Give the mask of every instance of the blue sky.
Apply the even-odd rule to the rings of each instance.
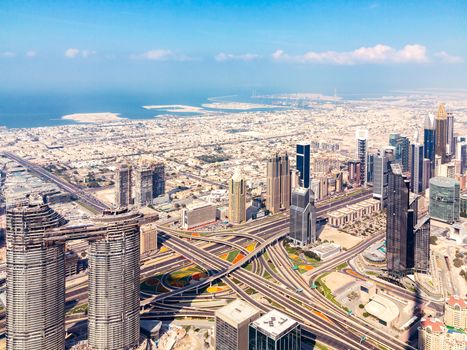
[[[256,89],[260,91],[308,91],[329,93],[335,89],[348,93],[381,92],[397,89],[438,88],[467,89],[467,1],[180,1],[31,1],[27,2],[3,0],[0,4],[0,84],[7,89],[105,89],[204,90],[228,92]]]

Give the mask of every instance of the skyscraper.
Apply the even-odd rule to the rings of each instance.
[[[391,133],[389,139],[389,145],[395,148],[395,162],[402,164],[402,171],[405,172],[409,171],[409,153],[410,143],[408,138],[397,133]]]
[[[249,329],[249,350],[301,350],[301,329],[300,324],[283,313],[276,310],[272,310],[251,323]]]
[[[88,319],[88,343],[94,350],[121,349],[131,349],[139,344],[140,332],[140,318],[139,313],[140,301],[139,297],[140,287],[140,238],[139,221],[142,215],[124,210],[112,212],[105,212],[102,216],[95,219],[96,224],[103,227],[103,235],[102,239],[91,241],[88,252],[89,262],[88,282],[89,286],[88,297],[89,302]]]
[[[309,189],[311,176],[310,171],[310,160],[311,148],[310,144],[304,143],[300,143],[296,145],[296,158],[297,156],[296,163],[297,169],[300,173],[301,186]]]
[[[434,177],[435,175],[435,171],[436,139],[436,129],[435,125],[434,116],[432,114],[425,116],[424,129],[424,158],[429,159],[430,161],[430,166],[431,172],[430,170],[429,178]]]
[[[292,195],[292,204],[290,208],[290,231],[289,236],[297,245],[304,246],[314,242],[316,239],[316,209],[314,205],[314,200],[312,191],[307,188],[300,187],[293,190]]]
[[[368,145],[368,129],[357,129],[356,134],[356,156],[360,163],[360,184],[364,186],[367,182],[367,167]]]
[[[411,178],[411,186],[410,188],[412,192],[417,194],[422,192],[425,190],[424,185],[424,145],[418,142],[418,131],[415,137],[415,141],[410,146],[410,154],[409,158]]]
[[[455,154],[455,150],[456,140],[454,137],[454,117],[452,113],[447,113],[446,125],[447,139],[447,155],[448,153],[450,160]]]
[[[387,269],[390,274],[398,276],[403,275],[410,269],[414,267],[414,237],[413,230],[415,217],[413,210],[409,209],[409,191],[410,183],[403,174],[401,165],[397,163],[392,163],[390,167],[388,182],[387,216],[386,233],[386,257]]]
[[[388,176],[390,161],[389,155],[382,148],[374,158],[374,166],[373,189],[373,197],[381,201],[381,207],[384,207],[387,199]]]
[[[415,271],[425,273],[429,271],[430,253],[430,216],[426,216],[418,221],[414,229],[415,242],[415,246],[414,267]]]
[[[165,194],[165,167],[163,163],[156,163],[151,165],[152,171],[152,197],[155,198],[161,195]]]
[[[125,164],[122,164],[117,167],[116,173],[115,186],[115,206],[118,208],[128,207],[132,198],[132,192],[131,190],[132,186],[131,171],[131,167]]]
[[[233,300],[234,301],[219,309],[215,313],[215,330],[216,350],[248,350],[248,334],[249,324],[260,317],[260,310],[240,299]]]
[[[436,143],[435,147],[436,155],[441,156],[441,164],[448,162],[447,151],[447,114],[445,109],[445,105],[443,103],[439,105],[438,112],[436,118]]]
[[[239,169],[236,169],[234,174],[229,183],[229,221],[232,223],[238,224],[246,221],[246,184],[243,178]]]
[[[65,260],[64,244],[59,242],[49,243],[44,242],[44,234],[65,223],[64,219],[40,200],[33,200],[28,204],[8,208],[6,218],[7,254],[6,315],[6,330],[7,350],[27,350],[36,349],[65,350],[65,324],[64,320],[65,312]]]
[[[456,158],[460,163],[460,174],[464,174],[467,166],[467,144],[464,138],[463,137],[459,137],[457,142],[456,143]]]
[[[266,207],[271,213],[275,214],[281,210],[285,210],[290,207],[291,193],[291,179],[288,155],[286,153],[282,155],[277,154],[268,160],[267,165],[267,186]]]
[[[153,173],[151,168],[147,165],[141,165],[136,168],[135,175],[135,205],[142,206],[146,206],[152,204],[153,196]]]

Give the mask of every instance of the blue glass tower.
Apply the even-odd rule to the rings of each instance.
[[[300,174],[300,180],[301,186],[305,188],[309,188],[310,184],[310,156],[311,148],[310,144],[303,143],[299,143],[296,147],[296,157],[297,169]]]
[[[430,159],[430,167],[431,173],[429,179],[435,175],[435,166],[436,144],[436,130],[434,120],[434,116],[428,114],[425,119],[424,128],[424,158]]]

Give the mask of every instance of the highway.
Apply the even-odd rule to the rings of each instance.
[[[381,330],[370,330],[367,324],[363,326],[355,322],[347,316],[343,317],[334,313],[330,314],[329,309],[310,303],[309,299],[297,294],[295,289],[291,290],[277,285],[261,277],[255,275],[243,269],[233,271],[228,275],[256,290],[272,300],[273,302],[283,306],[287,310],[293,310],[293,314],[295,318],[301,316],[305,325],[308,323],[315,326],[321,324],[321,330],[313,329],[315,332],[345,327],[338,333],[347,334],[346,329],[350,328],[355,332],[359,334],[358,336],[353,333],[349,333],[347,341],[350,343],[359,342],[360,335],[365,334],[367,338],[377,342],[391,349],[407,349],[407,345],[394,339],[388,340],[386,334],[381,334]],[[221,261],[216,257],[210,255],[180,238],[171,235],[171,239],[166,241],[170,248],[177,251],[187,257],[195,263],[206,268],[213,269],[220,271],[228,267],[228,263]],[[309,312],[304,312],[304,306],[321,313],[330,320],[336,320],[331,324],[323,324],[323,319]],[[369,349],[370,344],[366,343],[364,347],[359,344],[353,344],[358,348],[362,348]]]
[[[87,207],[92,210],[96,212],[101,212],[110,208],[107,205],[97,199],[93,196],[77,186],[71,184],[41,167],[33,163],[10,152],[3,152],[4,156],[16,162],[30,171],[39,177],[58,186],[61,189],[75,196]]]

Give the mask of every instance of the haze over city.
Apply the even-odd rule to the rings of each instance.
[[[0,350],[364,350],[463,350],[467,348],[467,3],[462,1],[60,1],[7,1],[0,3],[0,300]]]

